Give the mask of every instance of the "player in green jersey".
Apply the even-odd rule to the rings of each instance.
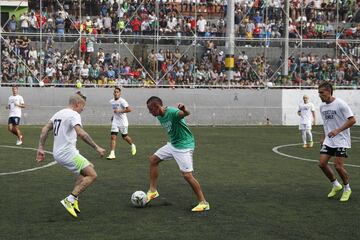
[[[177,108],[163,106],[162,100],[159,97],[153,96],[147,100],[147,106],[150,113],[158,119],[161,124],[167,131],[169,138],[169,142],[164,146],[159,149],[149,158],[150,162],[150,188],[147,194],[149,202],[160,195],[157,190],[157,181],[159,174],[159,163],[164,160],[175,159],[185,180],[188,182],[194,191],[198,199],[198,205],[191,210],[194,212],[199,212],[211,209],[205,198],[199,183],[192,174],[193,170],[193,153],[195,146],[194,138],[192,133],[185,122],[184,117],[188,116],[190,113],[183,104],[179,104]]]

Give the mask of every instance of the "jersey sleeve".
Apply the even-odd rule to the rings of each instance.
[[[172,118],[176,121],[180,120],[181,119],[180,114],[179,116],[180,110],[177,108],[171,108],[171,112]]]
[[[129,106],[128,102],[124,99],[122,99],[121,104],[123,108],[125,108],[129,107]]]
[[[75,114],[71,117],[70,121],[71,125],[71,127],[76,127],[74,126],[78,125],[82,126],[80,114]]]
[[[340,110],[346,119],[347,119],[354,116],[353,112],[352,111],[346,102],[342,101],[340,103]]]
[[[311,103],[311,109],[310,109],[313,113],[315,111],[315,107],[313,103]]]

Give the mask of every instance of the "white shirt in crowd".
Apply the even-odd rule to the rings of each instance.
[[[346,102],[340,99],[336,98],[334,101],[328,104],[323,103],[320,107],[320,112],[324,123],[324,127],[325,139],[323,144],[330,147],[335,148],[340,147],[347,148],[351,148],[350,128],[349,128],[341,132],[334,137],[330,138],[328,137],[328,133],[342,126],[348,119],[354,115],[352,111]]]
[[[197,21],[197,25],[199,32],[205,32],[206,28],[207,21],[204,19],[200,19]]]

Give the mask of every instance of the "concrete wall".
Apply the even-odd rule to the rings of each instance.
[[[281,114],[281,90],[249,90],[245,89],[239,90],[228,89],[224,90],[218,89],[168,89],[160,88],[158,89],[123,89],[123,96],[130,104],[133,110],[128,116],[130,123],[134,125],[151,124],[158,124],[156,119],[149,114],[145,104],[147,99],[151,96],[155,95],[161,97],[166,105],[173,106],[177,106],[178,102],[183,102],[190,110],[192,114],[187,118],[187,122],[193,125],[232,125],[255,124],[265,124],[268,117],[273,124],[281,124],[282,119]],[[68,88],[19,88],[19,93],[23,96],[25,101],[30,106],[23,110],[22,124],[44,124],[56,111],[67,106],[68,97],[76,91],[76,89]],[[109,88],[98,89],[92,88],[83,88],[82,91],[88,98],[86,109],[82,114],[84,124],[110,124],[110,120],[112,113],[109,102],[112,97],[113,90]],[[7,100],[11,93],[11,88],[4,87],[0,89],[0,124],[7,124],[8,114],[5,108]]]
[[[297,107],[302,101],[302,97],[305,93],[316,106],[317,124],[323,124],[319,112],[319,107],[321,103],[316,90],[268,89],[259,90],[241,89],[170,89],[160,88],[156,89],[130,88],[125,88],[122,95],[129,103],[133,110],[128,116],[131,125],[149,125],[158,124],[157,120],[149,114],[145,104],[149,97],[155,95],[161,97],[165,105],[176,106],[181,101],[191,110],[191,114],[186,121],[192,125],[235,125],[258,124],[266,124],[268,118],[271,124],[297,125],[299,120],[297,113]],[[69,96],[78,90],[71,88],[19,88],[19,93],[23,96],[28,107],[23,110],[22,124],[44,124],[57,111],[67,106]],[[112,97],[113,88],[84,88],[80,90],[88,97],[86,108],[82,115],[84,124],[109,124],[112,113],[109,102]],[[356,116],[360,116],[360,90],[335,90],[334,96],[344,99],[350,106]],[[0,124],[7,124],[8,113],[5,109],[7,100],[11,93],[11,88],[4,87],[0,89]]]

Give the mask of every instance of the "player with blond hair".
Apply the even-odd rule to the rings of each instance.
[[[314,104],[309,101],[309,97],[307,95],[303,95],[303,103],[299,105],[298,110],[298,115],[300,116],[300,120],[299,129],[301,132],[302,139],[304,148],[311,147],[313,147],[313,138],[311,130],[313,125],[315,124],[315,109]]]
[[[56,162],[69,170],[78,176],[73,189],[69,195],[60,202],[64,207],[73,217],[77,217],[80,212],[78,200],[79,195],[89,187],[97,178],[97,174],[92,163],[80,154],[76,147],[77,136],[79,137],[85,142],[92,147],[102,156],[105,154],[105,149],[96,144],[90,136],[82,127],[81,117],[80,114],[84,109],[87,98],[78,92],[70,97],[68,107],[59,111],[53,115],[49,121],[42,129],[36,158],[38,162],[42,162],[45,158],[45,154],[44,147],[49,131],[53,132],[54,139],[53,148],[53,156]]]

